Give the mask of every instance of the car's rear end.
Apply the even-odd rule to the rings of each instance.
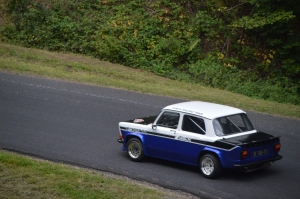
[[[222,141],[235,145],[236,147],[234,150],[237,155],[231,162],[233,168],[239,169],[247,171],[251,171],[269,166],[271,162],[273,162],[281,159],[283,157],[279,153],[281,147],[280,142],[280,138],[261,132],[257,132],[249,135],[238,136],[231,138],[225,139]]]

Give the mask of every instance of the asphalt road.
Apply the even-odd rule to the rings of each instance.
[[[300,120],[290,119],[251,112],[247,112],[256,129],[275,135],[281,136],[282,150],[283,159],[273,164],[270,168],[251,173],[242,173],[226,170],[220,178],[213,180],[206,179],[201,176],[198,168],[152,158],[147,158],[144,162],[138,163],[130,161],[118,142],[118,122],[139,117],[158,114],[163,107],[172,103],[182,102],[182,100],[113,89],[40,78],[4,73],[0,73],[0,148],[13,150],[55,161],[79,165],[126,176],[134,179],[156,184],[167,188],[184,191],[202,198],[244,199],[273,198],[300,198]]]

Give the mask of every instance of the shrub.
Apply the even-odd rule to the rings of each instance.
[[[255,0],[235,5],[236,1],[200,0],[181,1],[175,0],[159,0],[153,1],[127,0],[122,2],[115,0],[85,0],[81,1],[63,0],[38,1],[32,0],[5,0],[5,6],[7,13],[4,26],[0,27],[1,40],[13,44],[57,51],[65,51],[90,55],[100,59],[133,67],[151,71],[155,74],[184,81],[191,81],[244,94],[249,96],[282,102],[299,104],[300,92],[300,69],[299,48],[300,38],[296,37],[298,30],[298,5],[296,1],[291,0],[274,3],[270,0],[259,1]]]

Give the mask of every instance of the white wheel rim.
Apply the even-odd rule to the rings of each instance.
[[[139,157],[141,154],[141,147],[139,143],[135,141],[133,141],[129,143],[128,148],[128,152],[130,156],[131,157],[135,159]]]
[[[206,175],[211,175],[213,173],[214,169],[214,163],[212,159],[208,157],[206,157],[202,160],[201,164],[201,168],[202,172]]]

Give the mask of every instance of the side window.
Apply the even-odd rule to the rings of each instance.
[[[180,113],[168,112],[164,112],[160,117],[156,124],[158,125],[156,126],[160,126],[169,128],[176,129],[178,125],[180,115],[178,114]]]
[[[206,129],[205,126],[204,120],[201,118],[196,117],[194,116],[184,115],[183,120],[182,130],[199,134],[205,134]]]

